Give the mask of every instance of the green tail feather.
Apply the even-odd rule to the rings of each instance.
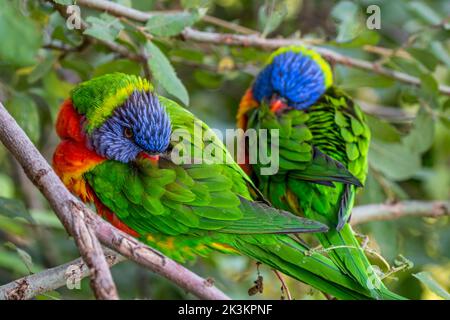
[[[308,284],[323,292],[330,294],[339,299],[363,300],[372,299],[370,293],[351,278],[340,271],[332,261],[324,256],[316,253],[312,253],[309,249],[288,236],[277,236],[276,244],[268,243],[259,243],[258,237],[244,237],[236,239],[235,247],[243,253],[298,280]]]

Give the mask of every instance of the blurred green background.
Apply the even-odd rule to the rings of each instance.
[[[255,30],[268,37],[301,38],[349,56],[375,62],[382,66],[404,72],[420,79],[422,85],[414,87],[380,75],[335,64],[334,71],[337,83],[348,91],[361,105],[368,115],[373,136],[370,152],[370,174],[364,190],[358,196],[358,204],[381,203],[408,199],[431,200],[448,200],[450,195],[450,98],[438,92],[438,83],[450,85],[450,2],[445,0],[424,1],[390,0],[350,1],[323,1],[303,0],[272,1],[206,0],[162,1],[115,0],[120,4],[145,11],[162,10],[185,10],[184,14],[174,15],[174,22],[165,28],[156,29],[157,21],[149,21],[147,25],[113,17],[81,6],[81,17],[90,24],[84,35],[77,30],[68,30],[65,20],[48,1],[0,0],[0,99],[50,163],[53,150],[58,141],[53,128],[58,108],[75,84],[101,74],[118,71],[144,75],[143,63],[132,61],[89,39],[106,39],[124,46],[131,52],[148,51],[162,53],[157,61],[148,61],[151,73],[163,75],[155,78],[158,91],[182,102],[190,101],[188,108],[212,127],[222,129],[235,127],[234,118],[240,98],[269,53],[257,48],[230,47],[185,41],[177,35],[186,26],[214,32],[233,32],[207,19],[199,19],[207,10],[208,15]],[[37,271],[67,262],[78,257],[77,249],[41,195],[36,191],[7,151],[0,145],[0,285]],[[388,278],[387,283],[394,291],[413,299],[436,299],[441,298],[411,274],[427,271],[441,287],[448,291],[450,287],[450,227],[448,216],[439,218],[404,218],[392,221],[367,223],[356,228],[360,232],[370,236],[369,246],[382,254],[391,265],[401,270]],[[251,299],[280,299],[280,284],[268,267],[261,266],[265,292],[250,297],[247,292],[257,277],[255,263],[245,258],[217,254],[207,259],[203,258],[187,266],[204,277],[212,277],[218,287],[234,298]],[[122,298],[171,299],[190,299],[195,298],[160,277],[129,262],[113,267],[113,274]],[[80,290],[61,289],[36,297],[40,299],[94,299],[87,280],[83,280]],[[294,299],[325,299],[319,292],[295,281],[288,281]],[[381,30],[369,30],[366,26],[366,8],[374,3],[381,9]],[[72,0],[57,0],[61,4],[71,4]],[[145,36],[153,37],[153,48]]]

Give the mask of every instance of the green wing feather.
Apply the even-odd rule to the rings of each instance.
[[[278,117],[268,110],[266,105],[262,104],[258,109],[254,111],[249,121],[249,127],[265,129],[279,129],[279,138],[278,142],[269,138],[269,142],[279,149],[279,162],[280,174],[284,174],[288,171],[290,175],[299,179],[329,186],[333,186],[333,182],[339,182],[358,186],[362,186],[360,181],[339,161],[323,152],[313,144],[313,135],[311,130],[307,125],[310,115],[304,112],[296,110],[292,110]],[[255,167],[258,171],[261,168],[256,163]],[[266,149],[261,151],[269,154]]]

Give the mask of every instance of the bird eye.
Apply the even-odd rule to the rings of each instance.
[[[127,127],[124,130],[124,136],[129,139],[131,139],[133,137],[133,133],[131,129]]]

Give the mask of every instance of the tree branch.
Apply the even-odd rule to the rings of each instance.
[[[12,117],[11,117],[0,102],[0,139],[21,164],[27,175],[40,190],[49,201],[55,212],[66,228],[69,233],[73,235],[79,247],[81,255],[91,270],[92,282],[100,297],[107,293],[109,298],[117,297],[111,275],[105,258],[98,240],[108,247],[118,252],[122,255],[160,274],[201,299],[230,299],[227,296],[204,279],[156,251],[117,229],[94,213],[71,194],[65,187],[60,180]]]
[[[333,62],[352,67],[373,72],[406,83],[418,86],[421,84],[420,79],[404,73],[391,69],[383,67],[375,63],[359,59],[349,57],[329,49],[310,45],[305,40],[297,39],[273,38],[264,38],[257,35],[244,35],[220,33],[208,32],[201,31],[190,28],[186,28],[182,33],[183,39],[199,42],[248,47],[246,46],[259,47],[265,49],[273,49],[285,46],[294,45],[300,45],[313,48],[324,57]],[[153,14],[147,13],[112,2],[101,0],[79,0],[76,4],[93,9],[105,11],[115,16],[124,17],[141,22],[146,22]],[[450,95],[450,86],[439,85],[439,91],[446,95]]]
[[[312,48],[325,58],[333,62],[352,67],[373,72],[406,83],[418,86],[421,84],[420,79],[401,72],[383,67],[371,62],[346,56],[326,48],[309,45],[300,39],[287,39],[281,38],[271,39],[255,36],[251,36],[230,34],[207,32],[197,30],[190,28],[186,28],[182,34],[185,39],[200,42],[249,47],[247,46],[259,47],[265,49],[273,49],[285,46],[296,45],[300,45]],[[446,95],[450,95],[450,86],[439,85],[439,91]]]
[[[69,234],[73,235],[81,255],[88,265],[91,272],[91,285],[95,295],[99,299],[118,299],[117,292],[108,265],[106,261],[100,244],[94,233],[93,228],[85,223],[81,210],[79,214],[72,214],[75,209],[79,206],[78,202],[60,183],[53,183],[59,179],[49,165],[34,146],[29,139],[0,102],[0,140],[18,161],[31,181],[36,185],[47,199]]]
[[[351,224],[354,225],[375,221],[391,220],[403,217],[419,216],[424,217],[433,217],[446,216],[450,215],[450,201],[424,201],[413,200],[409,201],[406,201],[389,204],[374,204],[355,207],[352,212]]]
[[[27,300],[44,293],[60,288],[69,284],[74,285],[76,281],[81,281],[83,278],[88,277],[90,272],[88,267],[81,258],[79,258],[72,261],[53,268],[50,268],[40,272],[16,280],[0,287],[0,300]],[[127,259],[110,250],[106,249],[105,252],[106,261],[110,267]]]

